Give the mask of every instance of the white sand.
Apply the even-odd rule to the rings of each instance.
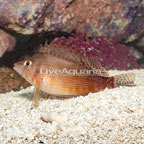
[[[32,143],[36,144],[41,143],[50,144],[54,143],[65,144],[78,144],[87,143],[91,144],[93,143],[97,144],[99,143],[103,144],[122,143],[144,143],[144,70],[133,70],[134,73],[136,73],[136,82],[137,86],[133,87],[121,87],[113,89],[107,89],[101,92],[96,93],[92,93],[87,96],[83,97],[81,96],[79,97],[61,100],[62,99],[47,99],[41,98],[38,108],[34,108],[32,104],[33,87],[28,88],[24,90],[17,92],[12,92],[4,94],[0,94],[0,144],[6,144],[10,143],[17,144],[21,144],[23,143],[28,144]],[[60,123],[56,121],[49,123],[44,122],[41,118],[42,113],[54,112],[55,116],[57,116],[56,112],[68,120]],[[125,72],[111,71],[110,72],[112,75]],[[54,114],[52,118],[54,119]]]

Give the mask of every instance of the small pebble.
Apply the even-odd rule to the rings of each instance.
[[[51,122],[63,123],[67,121],[67,117],[56,112],[43,112],[41,115],[41,117],[43,121],[53,123]]]

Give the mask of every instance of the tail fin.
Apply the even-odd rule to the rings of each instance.
[[[114,76],[114,87],[123,86],[135,86],[134,81],[135,83],[135,74],[133,73],[129,73],[127,74],[123,74]]]

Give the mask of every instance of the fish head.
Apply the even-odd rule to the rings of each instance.
[[[18,73],[25,79],[30,83],[32,84],[32,78],[34,73],[36,69],[36,62],[35,61],[31,59],[27,59],[27,60],[20,61],[15,63],[13,69],[14,67],[14,70]]]

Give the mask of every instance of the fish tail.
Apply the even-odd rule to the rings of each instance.
[[[135,74],[133,73],[127,73],[129,74],[125,74],[117,75],[113,77],[114,79],[113,83],[113,87],[126,86],[135,86],[134,81],[135,83]]]

